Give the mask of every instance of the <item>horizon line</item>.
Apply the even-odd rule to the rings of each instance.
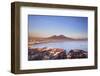
[[[57,35],[53,35],[45,37],[41,36],[28,36],[28,37],[41,38],[48,38],[54,36],[61,36],[62,35],[66,37],[66,38],[79,39],[88,39],[88,37],[76,37],[78,38],[68,36],[61,34]]]

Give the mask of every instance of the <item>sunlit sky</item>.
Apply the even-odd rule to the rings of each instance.
[[[54,35],[64,35],[68,37],[77,38],[87,38],[88,32],[88,18],[86,17],[82,17],[66,16],[52,16],[48,15],[50,16],[42,15],[29,15],[28,18],[28,24],[29,36],[40,37],[48,37]]]

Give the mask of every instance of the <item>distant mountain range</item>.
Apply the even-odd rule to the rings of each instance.
[[[73,38],[67,37],[63,35],[60,35],[56,36],[58,35],[53,35],[53,36],[46,38],[49,39],[55,39],[66,40],[73,40]]]
[[[46,38],[40,37],[29,37],[30,40],[30,38],[37,39],[44,39],[57,40],[89,40],[86,38],[77,38],[77,39],[69,37],[62,35],[54,35]]]

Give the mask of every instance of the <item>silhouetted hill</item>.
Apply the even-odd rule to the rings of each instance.
[[[54,36],[46,37],[29,37],[29,40],[34,40],[32,39],[37,40],[75,40],[79,41],[84,40],[88,40],[88,38],[76,38],[78,39],[74,38],[68,37],[64,35],[52,35]]]
[[[63,35],[60,35],[56,36],[58,35],[53,35],[53,36],[46,38],[49,39],[56,39],[67,40],[73,40],[73,38],[67,37]]]

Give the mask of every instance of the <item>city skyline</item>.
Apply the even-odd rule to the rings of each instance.
[[[62,35],[73,38],[87,38],[88,36],[88,18],[86,17],[82,17],[66,16],[53,16],[47,15],[49,16],[45,15],[29,15],[28,18],[28,24],[29,36],[38,37],[49,37],[53,35]]]

